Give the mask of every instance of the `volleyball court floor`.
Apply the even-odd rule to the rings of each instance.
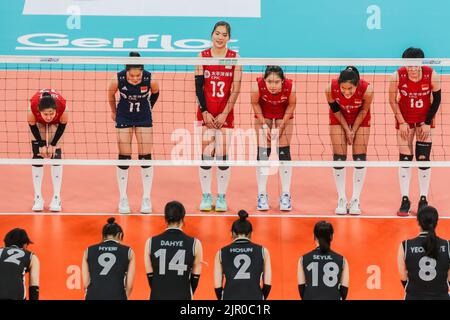
[[[397,168],[369,168],[361,197],[362,217],[336,217],[333,213],[336,205],[337,197],[331,168],[294,168],[292,179],[293,210],[289,214],[278,211],[279,184],[277,173],[269,178],[268,189],[271,210],[265,214],[256,211],[257,186],[255,168],[233,168],[227,198],[229,212],[221,214],[209,213],[201,214],[198,210],[201,195],[197,167],[155,167],[152,193],[153,215],[117,215],[125,233],[125,243],[135,250],[137,258],[136,282],[130,299],[147,299],[149,292],[143,261],[143,249],[146,238],[164,231],[163,207],[167,201],[178,200],[185,204],[188,213],[185,232],[202,240],[204,250],[204,264],[196,299],[214,299],[213,273],[215,252],[231,241],[230,229],[238,210],[246,209],[254,226],[253,240],[267,247],[271,253],[273,276],[270,299],[297,299],[297,263],[299,256],[314,248],[312,231],[315,223],[322,218],[331,221],[336,229],[332,248],[346,256],[350,266],[350,284],[349,299],[403,299],[403,291],[398,276],[396,260],[397,249],[402,239],[414,237],[419,231],[414,217],[400,218],[395,216],[401,201]],[[101,230],[108,217],[116,214],[118,199],[115,166],[64,166],[62,194],[63,212],[59,214],[45,212],[40,214],[29,212],[34,201],[30,166],[0,165],[1,186],[0,207],[0,236],[15,227],[25,227],[34,243],[30,248],[41,259],[41,298],[46,299],[83,299],[80,269],[83,252],[86,247],[101,240]],[[51,86],[61,92],[69,102],[73,121],[65,134],[65,148],[62,154],[69,158],[95,158],[108,141],[107,150],[115,150],[114,125],[110,121],[105,95],[92,101],[86,98],[87,93],[77,93],[82,90],[72,74],[60,73],[55,76],[29,73],[15,75],[15,79],[27,76],[26,89],[19,88],[20,81],[4,81],[8,76],[0,77],[0,100],[9,102],[4,104],[8,121],[0,121],[0,128],[13,142],[19,139],[22,143],[5,142],[1,148],[2,157],[25,157],[29,139],[26,121],[26,101],[38,89]],[[321,101],[327,76],[318,76],[311,89],[301,74],[295,76],[300,86],[293,143],[293,154],[307,160],[327,160],[330,153],[327,120],[327,109]],[[373,125],[368,154],[369,159],[397,160],[392,116],[385,101],[385,76],[374,76],[375,100],[373,107]],[[189,92],[181,99],[177,98],[175,77],[166,76],[161,82],[161,95],[155,110],[155,141],[165,142],[155,146],[155,155],[167,154],[168,138],[164,132],[177,125],[177,117],[183,117],[192,112],[192,105],[182,101],[192,101],[193,92]],[[450,238],[450,200],[447,190],[450,175],[448,168],[434,168],[428,202],[438,208],[442,218],[438,227],[438,234],[444,238]],[[436,135],[434,153],[436,159],[445,159],[448,138],[446,132],[450,119],[441,108]],[[130,204],[133,213],[139,212],[142,189],[139,167],[131,167],[128,188]],[[248,96],[250,80],[247,74],[237,109],[236,123],[247,119],[245,126],[250,128],[251,111]],[[410,197],[415,210],[418,200],[417,169],[413,169]],[[45,168],[43,191],[47,206],[51,198],[51,181],[49,168]],[[91,119],[91,114],[98,126],[108,128],[93,135],[85,131],[93,122],[83,124],[82,120]],[[347,195],[351,196],[352,169],[347,169]],[[93,85],[104,90],[108,77],[103,76]],[[15,96],[10,101],[2,89],[15,89]],[[88,88],[85,73],[80,81]],[[158,112],[158,108],[167,112],[164,119]],[[188,80],[184,80],[183,87],[189,87]],[[106,154],[114,159],[115,151]],[[444,93],[444,106],[449,97]],[[310,159],[301,157],[305,154],[311,154]],[[174,110],[181,111],[179,116]]]

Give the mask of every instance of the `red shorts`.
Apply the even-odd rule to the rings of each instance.
[[[234,116],[233,109],[228,115],[224,124],[222,127],[223,128],[234,128]],[[199,107],[198,106],[197,116],[197,120],[200,122],[202,122],[202,126],[205,126],[205,124],[203,120],[203,117],[200,111]],[[212,114],[215,118],[218,115]]]
[[[363,120],[360,125],[360,127],[370,127],[370,123],[371,117],[370,111],[369,111],[366,116]],[[329,116],[329,125],[341,125],[339,121],[333,113],[330,113]],[[348,125],[351,126],[354,124],[354,119],[348,119],[344,114],[344,118],[346,119]]]
[[[421,126],[423,122],[421,122],[411,123],[407,122],[409,126],[410,129],[415,129],[413,128],[419,127]],[[433,119],[430,127],[433,129],[435,128],[435,120]],[[395,127],[398,131],[399,127],[399,124],[397,120],[396,121]]]

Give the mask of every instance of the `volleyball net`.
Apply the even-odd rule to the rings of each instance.
[[[373,86],[374,97],[370,110],[371,115],[366,166],[400,166],[395,118],[389,103],[389,83],[391,75],[401,66],[430,66],[438,73],[442,88],[442,102],[435,119],[436,126],[432,131],[433,146],[430,166],[450,166],[450,161],[450,101],[450,59],[262,59],[172,58],[64,57],[0,56],[0,164],[56,163],[83,165],[118,165],[117,129],[111,115],[107,92],[108,82],[128,64],[143,64],[146,70],[152,73],[152,79],[158,82],[160,91],[159,98],[152,111],[153,124],[152,137],[149,141],[152,145],[152,160],[119,160],[130,165],[142,165],[144,161],[157,166],[196,166],[202,164],[202,145],[205,133],[197,119],[198,106],[195,91],[194,70],[197,65],[219,65],[230,71],[236,66],[242,66],[242,78],[239,95],[234,107],[234,130],[224,130],[228,143],[227,166],[256,166],[263,165],[257,160],[258,136],[255,115],[251,102],[252,87],[263,74],[267,65],[276,65],[283,68],[286,78],[292,79],[296,97],[296,105],[291,127],[290,149],[292,161],[283,165],[327,167],[334,165],[329,122],[329,108],[324,91],[346,66],[356,66],[362,78]],[[32,137],[27,120],[30,99],[39,89],[55,89],[66,99],[69,116],[69,121],[62,139],[63,160],[42,160],[32,159]],[[279,142],[275,126],[270,129],[272,133],[271,146],[274,150]],[[137,159],[137,144],[133,137],[133,155]],[[414,162],[406,163],[402,162],[401,166],[420,166]],[[274,163],[278,160],[275,151],[269,160]],[[339,166],[356,166],[353,161]],[[218,165],[223,162],[209,161],[208,164]],[[351,145],[347,151],[351,155]]]

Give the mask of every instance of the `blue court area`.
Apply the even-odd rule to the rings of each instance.
[[[351,0],[343,2],[331,0],[309,1],[286,0],[282,1],[264,0],[221,1],[215,0],[169,0],[164,2],[152,0],[109,1],[53,0],[15,0],[2,7],[0,23],[0,55],[124,55],[131,50],[139,50],[145,56],[159,56],[190,57],[209,46],[210,33],[215,22],[222,19],[231,23],[233,41],[229,47],[238,50],[242,57],[288,57],[292,58],[309,57],[323,58],[344,57],[398,58],[406,47],[414,46],[423,48],[428,57],[444,58],[449,56],[450,50],[448,13],[450,8],[450,3],[445,0],[423,1],[391,0]]]

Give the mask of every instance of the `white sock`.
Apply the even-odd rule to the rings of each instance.
[[[127,198],[127,191],[128,173],[128,169],[124,170],[117,167],[117,176],[118,184],[119,188],[120,198],[121,199]]]
[[[340,169],[335,169],[333,168],[334,175],[339,199],[346,199],[346,168]]]
[[[222,170],[218,168],[217,169],[217,178],[218,190],[218,194],[226,194],[227,189],[228,187],[231,170],[232,169],[228,167],[226,170]]]
[[[404,168],[400,167],[399,170],[399,174],[400,186],[402,197],[405,196],[409,197],[409,191],[411,175],[411,169],[410,167]]]
[[[258,195],[261,194],[266,194],[267,192],[267,185],[269,168],[267,167],[257,167],[256,169],[257,181],[258,191]]]
[[[200,181],[202,192],[204,194],[211,194],[211,190],[212,172],[212,168],[206,169],[204,169],[200,167],[199,169],[199,173]]]
[[[419,183],[420,195],[423,196],[427,197],[429,189],[431,177],[431,168],[424,170],[419,169],[418,171]]]
[[[44,172],[44,168],[43,166],[39,167],[32,166],[32,172],[33,184],[34,188],[35,198],[40,197],[38,198],[42,198],[42,183]]]
[[[279,173],[281,182],[282,190],[282,194],[290,194],[290,190],[292,171],[292,167],[280,167],[279,169]]]
[[[148,168],[141,168],[141,174],[143,186],[143,198],[150,198],[152,186],[153,174],[153,168],[152,166]]]
[[[53,182],[54,197],[56,197],[60,198],[61,187],[62,183],[62,175],[63,169],[61,165],[56,166],[54,165],[51,166],[52,184]]]
[[[362,168],[360,169],[354,168],[353,173],[353,192],[352,199],[357,199],[359,200],[361,192],[364,182],[367,168]]]

